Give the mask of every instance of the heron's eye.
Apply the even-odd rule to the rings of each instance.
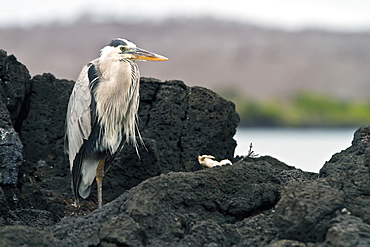
[[[120,50],[123,52],[127,50],[127,48],[126,47],[122,47],[121,45]]]

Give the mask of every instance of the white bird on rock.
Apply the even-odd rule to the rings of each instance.
[[[216,166],[231,165],[232,165],[232,162],[229,160],[227,159],[221,160],[219,163],[216,159],[215,161],[215,157],[211,155],[199,155],[198,157],[198,161],[200,165],[204,168],[211,168]]]

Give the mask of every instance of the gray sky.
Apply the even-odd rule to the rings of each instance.
[[[292,30],[310,27],[348,31],[370,30],[370,0],[364,0],[248,0],[188,0],[184,1],[162,0],[157,1],[149,0],[133,0],[129,1],[119,0],[67,0],[63,1],[47,0],[0,0],[2,11],[0,18],[0,27],[9,27],[14,26],[31,27],[37,24],[47,24],[54,21],[71,23],[84,14],[93,14],[98,22],[113,18],[118,21],[137,20],[162,20],[169,17],[179,16],[190,17],[200,17],[207,16],[225,19],[249,22]]]

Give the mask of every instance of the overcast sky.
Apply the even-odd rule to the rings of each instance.
[[[54,21],[65,22],[72,22],[84,14],[90,14],[95,16],[97,20],[106,20],[112,18],[118,21],[137,20],[163,20],[164,18],[177,16],[194,17],[210,16],[211,17],[250,22],[258,24],[273,26],[291,30],[312,27],[350,31],[370,30],[370,0],[252,0],[188,0],[184,1],[162,0],[157,1],[149,0],[73,0],[58,1],[52,0],[0,0],[1,8],[0,27],[9,27],[14,26],[31,27],[37,24],[47,24]]]

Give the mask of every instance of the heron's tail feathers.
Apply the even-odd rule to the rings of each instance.
[[[91,186],[95,179],[96,175],[96,170],[98,166],[100,160],[98,159],[88,159],[84,158],[82,162],[81,169],[81,175],[80,182],[78,188],[78,192],[80,196],[84,199],[88,197],[91,191]]]
[[[86,185],[81,183],[78,190],[80,196],[85,199],[90,195],[91,189],[91,185]]]

